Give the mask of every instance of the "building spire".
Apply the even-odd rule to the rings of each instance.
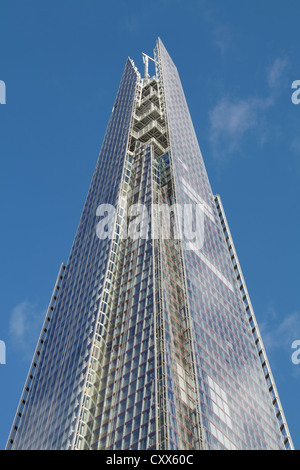
[[[145,53],[141,53],[143,54],[144,72],[144,77],[145,79],[149,79],[150,78],[149,71],[149,59],[153,61],[155,64],[155,60],[146,54]]]

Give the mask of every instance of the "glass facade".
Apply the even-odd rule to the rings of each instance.
[[[292,449],[292,443],[232,240],[220,197],[212,193],[177,70],[162,42],[159,38],[154,51],[155,76],[142,78],[131,60],[127,61],[67,265],[61,268],[17,412],[7,444],[7,449],[114,449],[119,450],[172,449],[176,450],[213,449]],[[200,244],[186,234],[187,221],[195,225],[192,215],[201,206],[198,231],[202,235]],[[99,226],[100,205],[112,216]]]
[[[177,70],[161,41],[157,53],[164,92],[177,201],[182,205],[192,200],[202,202],[205,212],[204,243],[200,250],[184,250],[183,255],[184,259],[190,315],[201,407],[203,442],[205,448],[234,449],[272,449],[285,448],[277,420],[275,411],[256,347],[243,300],[214,199],[206,173],[200,151],[184,96]]]

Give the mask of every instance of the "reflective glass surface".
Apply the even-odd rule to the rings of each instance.
[[[8,445],[11,449],[114,449],[118,450],[173,449],[284,449],[285,445],[256,344],[224,231],[207,175],[177,70],[159,38],[154,54],[157,75],[142,80],[132,61],[127,61],[69,258],[61,281],[57,285],[55,299],[44,336],[23,394],[24,400],[17,412],[17,429],[13,428]],[[192,222],[192,215],[180,219],[180,208],[201,206],[200,230],[202,244],[185,243],[180,234],[186,220]],[[113,224],[104,237],[99,237],[97,210],[102,203],[113,208]]]
[[[102,146],[71,251],[62,283],[60,287],[56,306],[49,324],[48,330],[22,414],[17,432],[11,449],[36,449],[68,449],[74,446],[76,429],[78,424],[83,393],[86,382],[87,366],[89,362],[95,327],[99,312],[104,280],[107,268],[107,262],[111,246],[111,239],[100,240],[96,235],[96,226],[98,221],[96,210],[99,204],[104,203],[115,205],[117,200],[127,147],[131,118],[138,79],[138,74],[132,62],[128,59],[126,63],[114,106]]]
[[[189,203],[191,199],[198,200],[204,207],[205,217],[204,244],[201,250],[184,250],[184,257],[192,331],[199,389],[200,393],[204,447],[208,449],[279,449],[284,447],[282,438],[253,338],[218,215],[213,197],[177,70],[161,41],[158,41],[158,53],[165,96],[170,145],[176,190],[176,199],[180,204]]]

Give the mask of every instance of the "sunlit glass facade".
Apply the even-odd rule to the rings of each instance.
[[[68,261],[61,267],[7,444],[7,449],[171,450],[260,449],[293,449],[292,442],[234,246],[220,197],[212,193],[177,70],[162,42],[159,38],[152,58],[144,55],[145,70],[143,79],[131,59],[127,60],[100,153]],[[201,244],[178,235],[186,230],[187,220],[195,230],[195,219],[181,208],[201,208]],[[99,235],[99,205],[114,209],[104,236]],[[155,75],[148,75],[149,60],[155,64]]]

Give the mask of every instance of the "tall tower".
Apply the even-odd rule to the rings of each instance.
[[[144,78],[140,74],[131,59],[127,60],[100,153],[68,261],[61,267],[7,444],[7,449],[155,449],[159,450],[254,449],[293,449],[292,443],[220,198],[212,193],[177,70],[159,38],[152,58],[144,53]],[[153,61],[156,74],[148,74]]]

